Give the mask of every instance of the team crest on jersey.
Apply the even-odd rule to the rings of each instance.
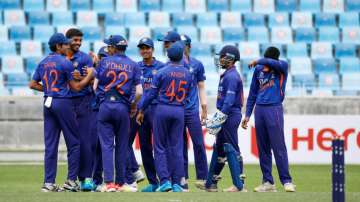
[[[264,78],[264,73],[261,71],[259,75],[259,78]]]
[[[192,72],[193,74],[194,68],[190,66],[189,70],[191,74]]]
[[[155,75],[157,74],[157,70],[153,69],[155,70],[152,70],[152,74]]]
[[[73,65],[76,69],[78,66],[78,62],[74,61],[76,62],[73,62]]]

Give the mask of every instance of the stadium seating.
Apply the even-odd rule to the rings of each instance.
[[[198,13],[205,12],[206,10],[206,0],[195,0],[197,1],[191,0],[184,0],[185,4],[185,11],[191,13]]]
[[[321,8],[321,0],[303,0],[299,1],[299,3],[300,11],[309,12],[320,12]]]
[[[22,26],[26,24],[25,19],[25,15],[23,11],[21,10],[4,10],[4,24],[10,26]]]
[[[280,43],[289,44],[293,43],[293,34],[291,28],[287,27],[275,27],[271,29],[271,42],[274,43]]]
[[[212,26],[218,26],[217,22],[218,22],[217,18],[217,14],[215,13],[201,13],[196,16],[196,23],[197,27]]]
[[[32,26],[37,25],[49,25],[50,23],[50,18],[49,13],[42,11],[31,11],[33,12],[29,12],[28,17],[28,24]]]
[[[337,43],[339,44],[335,44],[335,56],[336,58],[349,57],[356,57],[356,45],[354,44],[349,44]]]
[[[350,90],[359,91],[360,89],[360,78],[359,80],[360,73],[347,73],[342,75],[342,89],[345,90]]]
[[[174,13],[175,12],[183,12],[184,9],[183,0],[162,0],[162,10],[165,11]]]
[[[83,44],[81,48],[84,52],[96,51],[104,45],[103,38],[116,34],[121,34],[129,40],[128,54],[136,60],[140,60],[137,45],[140,38],[146,36],[156,40],[163,37],[168,30],[176,30],[182,34],[187,34],[192,40],[192,55],[200,59],[206,66],[208,82],[212,84],[217,81],[218,74],[212,59],[213,54],[226,44],[233,44],[238,46],[241,54],[241,61],[238,65],[241,71],[246,89],[253,72],[248,70],[247,65],[251,60],[261,57],[268,46],[278,47],[281,52],[281,59],[287,60],[290,65],[290,74],[287,95],[311,95],[315,96],[328,95],[355,95],[360,93],[359,89],[352,86],[356,83],[354,75],[360,74],[359,54],[360,34],[360,1],[356,0],[2,0],[0,4],[0,52],[1,62],[0,95],[15,94],[34,94],[29,90],[25,90],[29,77],[36,67],[38,61],[50,52],[47,42],[54,32],[60,32],[65,33],[69,28],[76,27],[82,29],[84,36]],[[155,41],[155,56],[161,60],[166,60],[162,43]],[[207,88],[209,94],[216,94],[217,88]],[[25,80],[23,84],[16,79],[17,75]]]
[[[137,12],[137,6],[138,8],[137,0],[116,0],[116,11],[119,12]]]
[[[40,41],[32,41],[24,40],[26,41],[21,41],[20,46],[20,55],[23,57],[41,57],[42,55],[42,46]]]
[[[340,41],[340,32],[338,28],[336,27],[320,27],[318,30],[318,39],[319,41],[323,41],[335,43]]]
[[[10,34],[10,39],[16,42],[20,42],[22,40],[30,40],[31,38],[31,31],[29,26],[13,26],[9,28]]]
[[[315,42],[311,44],[311,58],[315,59],[318,58],[330,58],[334,57],[332,55],[333,52],[332,49],[332,45],[330,43],[326,42]]]
[[[297,10],[298,4],[297,5],[297,0],[277,0],[276,3],[276,11],[283,12],[292,12]]]
[[[231,0],[230,5],[231,11],[234,11],[243,13],[247,13],[252,11],[252,5],[251,1],[253,0],[240,0],[242,1]]]
[[[220,25],[222,28],[229,27],[240,27],[242,26],[241,15],[240,13],[232,12],[221,12],[220,15]]]
[[[230,27],[226,28],[223,28],[223,41],[226,42],[231,42],[236,43],[247,40],[246,39],[245,30],[243,28],[239,27]]]
[[[124,20],[124,24],[126,27],[137,26],[146,26],[146,22],[145,13],[141,13],[140,12],[136,13],[125,13]]]
[[[160,0],[139,0],[139,11],[144,12],[156,11],[160,10]]]
[[[1,9],[7,10],[10,9],[20,9],[21,5],[21,1],[17,0],[2,0],[1,2],[0,0],[0,5]]]
[[[148,26],[152,28],[157,27],[170,27],[170,18],[169,13],[165,12],[153,12],[149,13],[149,21]]]
[[[268,43],[269,41],[269,35],[268,31],[266,27],[249,27],[248,30],[248,41],[252,42],[264,43]]]
[[[43,1],[35,0],[23,0],[23,7],[24,11],[28,12],[29,11],[43,11],[45,9],[45,5]]]
[[[46,10],[50,12],[59,11],[67,11],[68,7],[68,1],[66,0],[46,0]]]
[[[70,12],[65,11],[63,12],[53,12],[52,15],[52,25],[57,25],[55,26],[64,25],[73,25],[74,23],[73,18],[73,14]]]
[[[2,69],[2,73],[6,74],[13,73],[22,73],[24,72],[23,67],[23,61],[22,57],[18,56],[6,56],[1,58]]]
[[[348,12],[344,13],[340,13],[339,16],[339,27],[354,27],[359,26],[359,13],[353,12]]]
[[[269,17],[268,24],[270,28],[277,27],[282,27],[289,26],[289,17],[288,13],[271,13],[273,14],[269,14],[268,19]]]
[[[346,73],[356,73],[360,72],[360,60],[358,58],[352,57],[348,58],[344,57],[346,58],[340,58],[339,71],[339,73],[343,74]]]
[[[81,10],[90,10],[90,0],[69,0],[70,4],[70,10],[72,11],[76,11],[74,12]]]
[[[11,41],[0,41],[0,56],[9,55],[14,55],[18,54],[16,52],[16,47],[15,42]]]
[[[228,1],[226,0],[208,0],[207,3],[207,7],[209,12],[218,12],[227,11],[228,9]]]
[[[113,0],[93,0],[93,10],[101,14],[102,14],[114,11],[114,7]]]
[[[287,45],[287,58],[306,57],[308,57],[308,51],[307,44],[303,43],[293,43],[295,44],[291,44]]]

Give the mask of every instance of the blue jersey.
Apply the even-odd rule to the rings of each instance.
[[[231,68],[226,70],[220,77],[220,79],[218,89],[217,101],[216,105],[218,110],[219,110],[225,114],[229,114],[233,111],[240,111],[241,113],[241,108],[243,104],[243,84],[240,75],[237,71],[235,65]]]
[[[87,67],[91,67],[93,66],[93,62],[91,57],[87,54],[81,51],[79,51],[73,54],[71,58],[69,56],[68,58],[73,64],[75,71],[75,69],[79,71],[82,76],[84,76],[84,73],[83,68],[87,66]],[[74,97],[83,96],[89,94],[91,91],[91,87],[89,86],[82,89],[82,90],[78,92],[72,91],[73,98]]]
[[[198,111],[199,109],[199,104],[198,87],[198,83],[205,80],[205,78],[206,80],[204,67],[202,63],[196,59],[189,56],[189,60],[184,59],[183,61],[188,65],[184,66],[190,71],[192,80],[191,88],[190,88],[188,96],[186,100],[185,109],[188,111]]]
[[[115,55],[104,58],[101,60],[97,69],[97,79],[99,80],[97,93],[99,97],[101,102],[108,98],[112,96],[116,97],[116,100],[129,105],[131,102],[131,95],[133,90],[136,85],[140,84],[140,70],[137,63],[132,60],[125,55],[119,54],[115,54]]]
[[[160,70],[158,72],[153,79],[151,86],[150,92],[145,96],[143,96],[141,103],[139,108],[143,110],[147,108],[147,106],[151,103],[153,99],[157,98],[158,103],[161,104],[180,106],[184,106],[191,82],[191,76],[189,71],[181,64],[176,64],[171,62],[166,65]]]
[[[65,56],[55,53],[51,53],[44,59],[39,63],[37,67],[33,76],[32,80],[39,82],[42,81],[44,93],[44,96],[55,97],[70,98],[72,96],[68,82],[73,79],[71,72],[72,72],[74,67],[71,62],[67,60]]]
[[[160,69],[164,67],[164,63],[161,62],[153,58],[152,64],[151,65],[147,65],[142,61],[138,62],[140,70],[141,70],[141,82],[143,89],[143,95],[145,96],[149,93],[151,88],[151,84],[153,80],[153,78],[157,73]],[[152,104],[156,104],[157,102],[157,100],[155,98],[152,102]]]
[[[255,103],[258,105],[279,105],[283,102],[285,95],[285,89],[287,80],[288,72],[288,64],[284,61],[267,58],[262,59],[258,60],[253,75],[249,93],[246,109],[246,116],[249,117],[251,116]]]

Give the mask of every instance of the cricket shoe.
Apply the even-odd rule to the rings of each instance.
[[[217,184],[211,184],[210,186],[205,188],[205,191],[210,192],[218,192],[218,189]]]
[[[100,192],[116,192],[118,187],[117,186],[116,184],[111,182],[112,183],[107,183],[100,186]]]
[[[146,186],[140,191],[143,192],[155,192],[156,190],[159,186],[158,184],[150,184]]]
[[[181,185],[183,191],[181,192],[189,192],[189,187],[187,181],[186,182],[186,183]]]
[[[196,187],[201,190],[205,190],[205,186],[206,180],[197,180],[195,183],[195,187]]]
[[[296,189],[296,185],[292,184],[294,183],[288,182],[290,183],[286,183],[285,182],[284,187],[285,192],[295,192],[296,191],[295,187]]]
[[[248,192],[246,188],[242,187],[244,188],[240,190],[235,186],[234,185],[228,188],[223,190],[223,192]]]
[[[139,168],[136,172],[132,173],[133,177],[137,183],[139,183],[145,180],[145,177],[143,173]]]
[[[64,190],[68,191],[75,192],[79,191],[79,186],[77,182],[73,180],[68,180],[64,183],[63,188]]]
[[[94,191],[96,189],[96,185],[95,184],[91,178],[85,178],[85,180],[80,183],[80,190],[84,192]]]
[[[55,184],[51,183],[44,183],[43,187],[41,189],[42,192],[63,192],[64,190],[62,188]]]
[[[170,182],[168,181],[165,182],[156,189],[156,192],[168,192],[172,190],[172,186]]]
[[[183,188],[179,185],[178,184],[174,184],[172,187],[172,192],[184,192]]]
[[[277,192],[275,185],[270,183],[271,182],[266,182],[262,184],[257,187],[254,188],[254,192]]]
[[[117,185],[117,192],[136,192],[138,191],[137,187],[134,187],[126,183],[122,185]]]

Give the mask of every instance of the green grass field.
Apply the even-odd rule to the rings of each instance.
[[[256,193],[252,192],[253,188],[259,184],[261,180],[260,170],[257,165],[249,165],[245,166],[245,172],[247,176],[246,185],[250,192],[246,193],[207,193],[196,189],[193,185],[194,180],[190,181],[190,193],[40,193],[43,177],[43,167],[39,165],[0,165],[0,202],[22,201],[31,202],[40,202],[45,201],[49,202],[82,201],[90,202],[115,201],[132,201],[136,202],[145,201],[166,201],[170,202],[191,201],[191,202],[204,201],[208,202],[215,201],[244,201],[248,202],[257,201],[275,202],[280,201],[289,201],[294,202],[299,201],[303,202],[316,201],[331,201],[331,169],[330,165],[292,165],[291,170],[297,189],[297,193],[285,193],[281,186],[274,167],[274,175],[279,192],[275,193]],[[348,165],[346,168],[346,201],[360,201],[360,165]],[[231,180],[227,167],[222,174],[223,179],[219,183],[219,188],[225,188],[231,185]],[[63,183],[66,170],[66,166],[59,166],[57,183]],[[191,179],[194,179],[194,167],[190,168]],[[144,186],[147,182],[141,182],[140,187]]]

